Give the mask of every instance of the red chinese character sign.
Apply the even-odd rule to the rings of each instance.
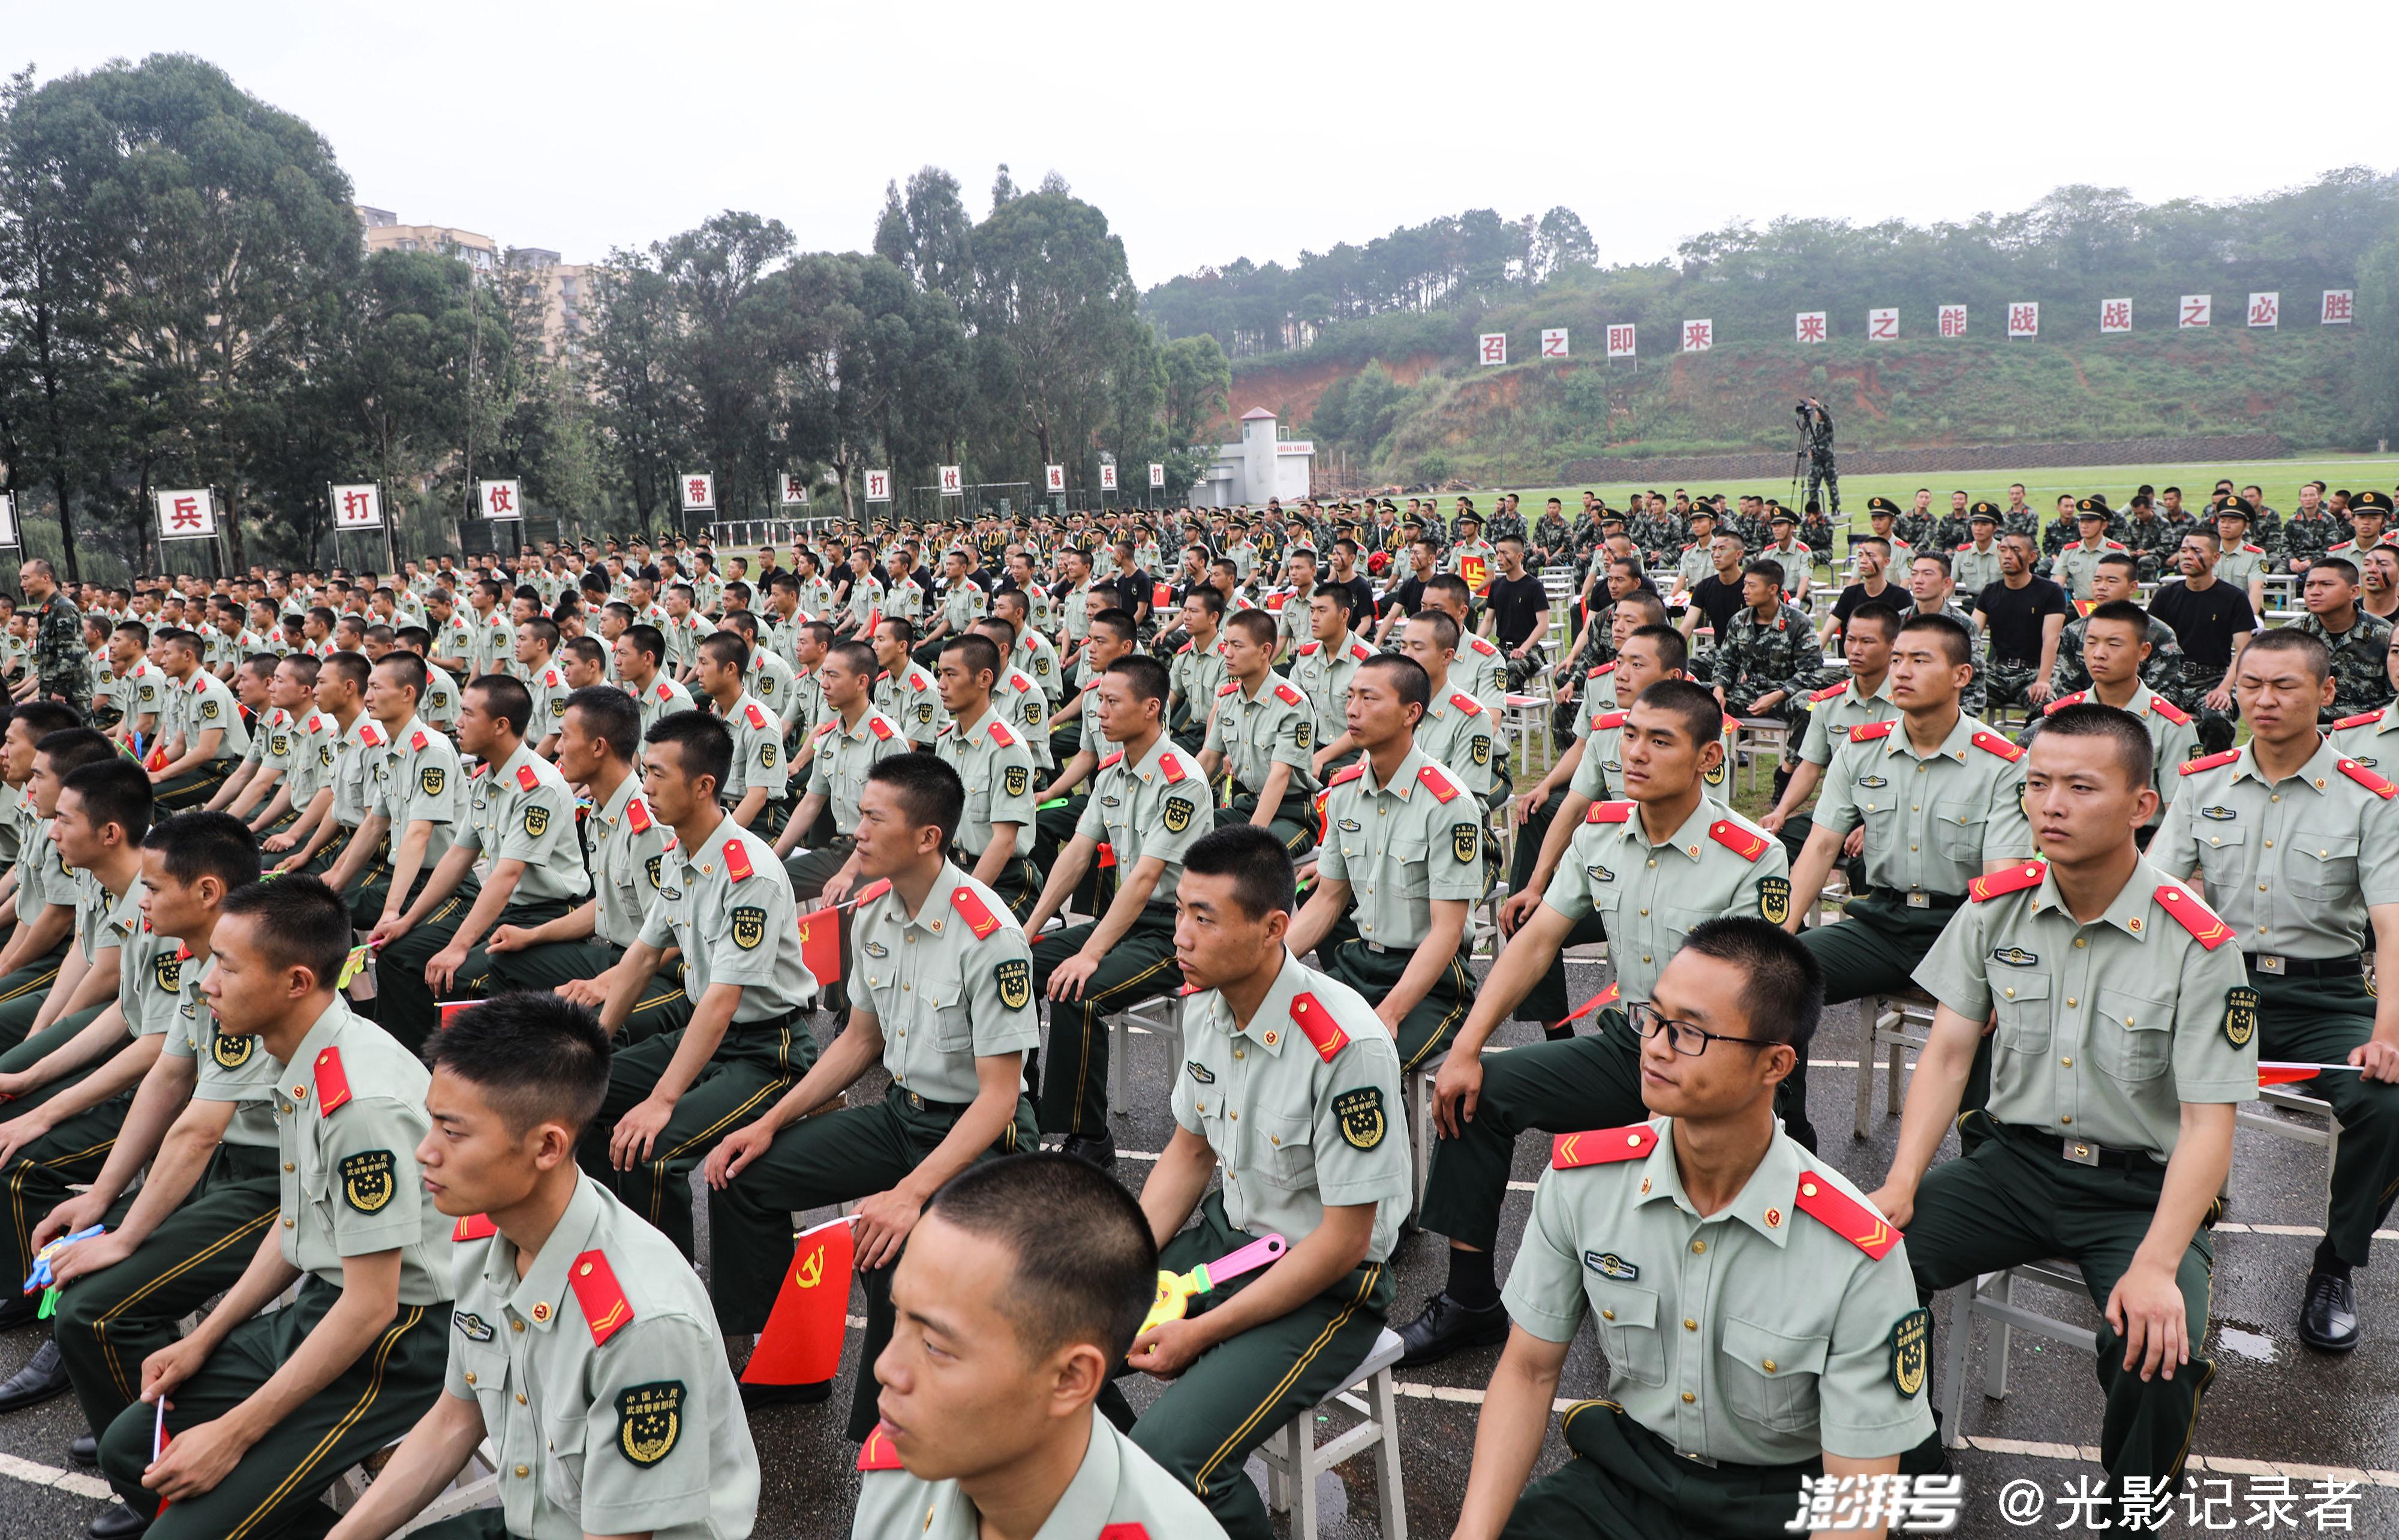
[[[1696,352],[1711,350],[1713,345],[1713,319],[1687,320],[1682,327],[1682,352]]]
[[[1064,466],[1058,465],[1045,466],[1045,488],[1048,493],[1063,493],[1066,489]]]
[[[2179,329],[2208,329],[2212,324],[2212,296],[2203,294],[2180,296],[2177,312]]]
[[[2128,298],[2102,301],[2099,328],[2102,334],[2128,333],[2132,331],[2132,301]]]
[[[20,548],[21,543],[17,530],[12,495],[0,492],[0,547]]]
[[[334,485],[331,490],[332,511],[337,530],[362,530],[379,528],[384,522],[378,484]]]
[[[1606,329],[1606,355],[1609,358],[1636,357],[1635,328],[1633,324],[1611,324]]]
[[[2039,331],[2039,302],[2012,302],[2007,308],[2007,336],[2012,339],[2026,339],[2037,338]]]
[[[1100,467],[1100,490],[1112,492],[1118,490],[1118,467],[1112,463],[1104,463]]]
[[[1564,358],[1569,357],[1569,329],[1544,329],[1540,333],[1540,356],[1545,358]]]
[[[1870,308],[1868,315],[1867,334],[1868,340],[1880,341],[1899,340],[1899,310],[1895,307]]]
[[[1165,485],[1165,468],[1162,464],[1151,463],[1148,466],[1148,484],[1154,490],[1163,489]]]
[[[1505,333],[1478,334],[1477,362],[1482,366],[1504,365],[1507,361],[1507,338]]]
[[[962,468],[956,466],[944,466],[938,468],[939,496],[963,496]]]
[[[2353,323],[2354,291],[2350,290],[2323,290],[2320,325],[2339,325]]]
[[[2276,329],[2279,324],[2279,292],[2251,292],[2248,297],[2247,313],[2247,326],[2254,329]]]
[[[1796,340],[1802,344],[1824,343],[1828,335],[1826,312],[1798,312],[1796,317]]]
[[[477,483],[478,507],[481,517],[487,520],[521,520],[523,515],[520,482],[514,480],[481,481]]]
[[[869,503],[882,502],[887,503],[892,500],[890,475],[888,470],[870,469],[864,472],[864,500]]]
[[[785,472],[779,480],[779,504],[788,507],[806,507],[809,502],[808,480],[800,474]]]
[[[162,491],[156,494],[161,540],[213,538],[218,532],[211,491],[206,489]]]
[[[682,508],[686,512],[712,511],[716,507],[713,493],[713,478],[712,473],[686,473],[679,478],[679,493]]]
[[[1946,304],[1937,306],[1938,336],[1945,339],[1959,338],[1967,335],[1967,305],[1960,304]]]

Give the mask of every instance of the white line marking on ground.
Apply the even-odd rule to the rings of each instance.
[[[33,1485],[51,1488],[86,1498],[105,1500],[114,1496],[114,1491],[105,1480],[95,1476],[46,1466],[13,1455],[0,1452],[0,1475]]]

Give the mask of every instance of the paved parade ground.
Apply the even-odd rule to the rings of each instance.
[[[2217,1365],[2194,1442],[2193,1490],[2162,1533],[2399,1534],[2399,1300],[2383,1266],[2361,1274],[2365,1344],[2347,1358],[2320,1358],[2298,1345],[2293,1318],[2323,1219],[2324,1161],[2320,1149],[2243,1129],[2237,1140],[2230,1201],[2218,1229],[2214,1313],[2206,1346]],[[1965,1488],[1959,1535],[1985,1536],[2087,1532],[2067,1505],[2079,1483],[2096,1480],[2100,1401],[2088,1358],[2062,1344],[2018,1334],[2004,1402],[1967,1396],[1968,1446],[1954,1456]],[[756,1533],[764,1540],[847,1537],[857,1485],[855,1449],[840,1436],[859,1334],[854,1316],[850,1360],[826,1406],[770,1409],[752,1421],[765,1477]],[[1410,1533],[1419,1540],[1446,1540],[1468,1475],[1480,1394],[1498,1356],[1491,1347],[1399,1373],[1400,1437]],[[10,1540],[70,1540],[102,1506],[105,1491],[93,1474],[70,1469],[64,1446],[79,1426],[71,1397],[0,1420],[0,1534]],[[1812,1114],[1834,1165],[1867,1190],[1877,1186],[1897,1136],[1877,1086],[1868,1141],[1850,1138],[1859,1032],[1852,1009],[1835,1007],[1812,1053]],[[1155,1036],[1132,1038],[1131,1115],[1116,1118],[1120,1179],[1136,1186],[1169,1137],[1169,1071],[1180,1059]],[[1378,1534],[1371,1462],[1363,1455],[1320,1487],[1322,1540],[1355,1540]],[[1446,1274],[1442,1239],[1416,1234],[1398,1250],[1395,1326],[1413,1315]],[[1529,1185],[1549,1155],[1546,1138],[1521,1141],[1502,1232],[1502,1277],[1529,1208]],[[1587,1327],[1568,1359],[1560,1395],[1572,1400],[1602,1393],[1605,1362]],[[2086,1303],[2027,1288],[2019,1303],[2088,1325],[2096,1316]],[[0,1337],[0,1376],[15,1371],[37,1347],[42,1332],[27,1329]],[[1569,965],[1573,996],[1585,999],[1605,981],[1602,968],[1588,962]],[[2353,1499],[2316,1511],[2330,1482],[2355,1483]],[[1553,1421],[1539,1470],[1565,1457]],[[1531,1042],[1539,1029],[1511,1022],[1498,1042]],[[878,1069],[851,1095],[876,1098],[886,1081]],[[1139,1378],[1128,1382],[1136,1408],[1149,1399]],[[1978,1385],[1984,1359],[1979,1341],[1972,1366]]]

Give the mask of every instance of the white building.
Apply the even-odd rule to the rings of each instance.
[[[1213,465],[1192,490],[1191,500],[1196,507],[1263,506],[1270,497],[1289,502],[1306,498],[1310,493],[1313,453],[1312,441],[1279,439],[1276,414],[1261,406],[1242,414],[1240,442],[1220,446]]]

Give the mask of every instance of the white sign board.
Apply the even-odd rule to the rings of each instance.
[[[2132,301],[2127,298],[2102,301],[2099,328],[2102,334],[2128,333],[2132,331]]]
[[[1868,310],[1867,339],[1877,341],[1899,340],[1899,310],[1895,307],[1875,307]]]
[[[1565,358],[1570,356],[1568,329],[1544,329],[1540,333],[1540,357],[1545,358]]]
[[[1045,466],[1045,489],[1050,493],[1060,493],[1065,492],[1065,474],[1064,466],[1050,465]]]
[[[2279,326],[2279,291],[2270,292],[2253,292],[2248,295],[2247,326],[2254,329],[2273,329]]]
[[[1687,320],[1682,324],[1682,352],[1696,352],[1711,350],[1713,345],[1713,319]]]
[[[214,537],[218,532],[211,492],[206,488],[182,491],[162,491],[156,494],[159,520],[160,539],[165,540]]]
[[[2204,294],[2181,296],[2178,304],[2178,329],[2206,329],[2212,325],[2212,296]]]
[[[477,483],[478,505],[481,517],[487,520],[522,520],[522,509],[520,482],[514,480],[481,481]]]
[[[2039,302],[2012,302],[2008,307],[2007,336],[2012,339],[2037,338],[2039,330]]]
[[[779,503],[786,507],[806,507],[809,501],[807,479],[796,473],[786,472],[779,479]]]
[[[679,493],[682,509],[686,512],[712,511],[716,506],[713,491],[713,473],[684,473],[679,480]]]
[[[1938,335],[1945,339],[1963,337],[1967,334],[1968,307],[1962,304],[1945,304],[1938,306]]]
[[[2354,290],[2323,290],[2320,324],[2326,325],[2352,324],[2353,320],[2354,302]]]
[[[1148,466],[1149,486],[1153,489],[1162,489],[1165,484],[1165,468],[1162,464],[1151,463]]]
[[[1105,463],[1100,467],[1100,486],[1103,491],[1118,491],[1118,467],[1112,463]]]
[[[891,502],[890,474],[888,470],[868,469],[865,473],[865,484],[864,500],[869,503]]]
[[[378,484],[373,483],[332,486],[331,490],[333,514],[337,530],[362,530],[381,527],[384,522]]]
[[[0,547],[21,547],[21,543],[16,525],[12,495],[0,493]]]
[[[1608,325],[1606,330],[1606,352],[1609,358],[1635,357],[1635,326],[1629,323]]]
[[[1507,338],[1505,333],[1484,333],[1478,336],[1478,363],[1483,366],[1504,365],[1507,361]]]
[[[1796,313],[1796,340],[1802,344],[1823,343],[1827,337],[1827,314],[1822,311]]]

